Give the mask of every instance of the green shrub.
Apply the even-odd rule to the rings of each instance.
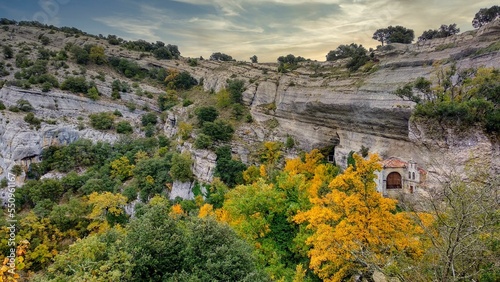
[[[130,112],[134,112],[136,110],[136,106],[135,103],[134,103],[130,101],[126,103],[126,106]]]
[[[79,46],[73,45],[70,49],[69,51],[72,53],[77,63],[77,64],[81,64],[84,65],[88,63],[90,59],[90,57],[88,51],[83,48]]]
[[[288,135],[287,134],[287,138],[285,144],[285,148],[290,149],[294,147],[295,146],[295,142],[293,138],[294,137],[292,137]]]
[[[170,171],[170,175],[171,175],[173,180],[177,180],[182,182],[186,182],[192,180],[193,178],[193,174],[191,168],[193,162],[188,154],[174,154],[172,158]]]
[[[16,112],[16,113],[20,111],[18,107],[14,106],[11,106],[7,109],[12,112]]]
[[[194,67],[198,65],[198,61],[197,59],[189,58],[188,57],[188,62],[189,66]]]
[[[142,69],[136,62],[129,60],[121,58],[116,57],[112,57],[108,59],[109,63],[109,64],[121,73],[125,75],[126,77],[131,78],[135,77],[139,78],[143,78],[146,74]]]
[[[158,105],[161,111],[163,111],[168,110],[174,106],[178,103],[177,91],[173,90],[167,90],[166,93],[163,93],[158,96]]]
[[[167,153],[166,157],[160,158],[157,157],[153,158],[149,158],[141,160],[137,163],[133,171],[134,177],[138,190],[140,190],[140,195],[142,200],[146,200],[149,196],[163,193],[165,189],[165,183],[172,183],[172,178],[169,173],[171,165],[172,153]]]
[[[89,88],[87,92],[87,96],[91,99],[94,100],[98,100],[99,98],[99,93],[96,87],[94,86],[90,88]]]
[[[232,103],[231,94],[225,89],[223,89],[216,94],[216,98],[217,102],[216,103],[219,108],[225,108],[231,105]]]
[[[117,99],[121,99],[121,96],[119,91],[115,89],[111,91],[113,92],[112,93],[111,95],[112,99],[117,100]]]
[[[245,110],[245,108],[242,104],[236,103],[232,105],[232,110],[234,117],[238,120],[240,120]]]
[[[18,53],[16,56],[15,63],[16,67],[21,68],[26,68],[31,66],[32,64],[33,66],[33,62],[29,60],[29,59],[25,53]]]
[[[124,188],[122,193],[126,198],[127,196],[127,201],[129,202],[133,201],[137,199],[137,195],[139,190],[138,189],[135,185],[129,185]]]
[[[211,137],[205,134],[201,133],[196,137],[196,139],[194,145],[196,149],[206,149],[210,147],[211,147],[213,142]]]
[[[214,176],[219,177],[226,184],[231,187],[243,183],[243,173],[246,169],[246,165],[241,162],[237,160],[233,160],[231,154],[231,148],[228,146],[223,146],[216,149],[217,156],[216,167],[214,171]]]
[[[205,122],[212,122],[216,120],[219,115],[219,114],[216,108],[212,106],[208,106],[206,107],[202,107],[195,109],[195,113],[197,117],[199,124],[201,125]]]
[[[174,75],[170,75],[166,78],[165,82],[167,83],[167,88],[172,90],[176,89],[180,89],[187,90],[194,86],[196,86],[198,83],[196,79],[190,75],[190,73],[183,71],[184,72],[176,73],[174,71]]]
[[[188,140],[191,135],[193,128],[194,127],[190,124],[185,122],[180,122],[178,125],[180,137],[184,140]]]
[[[0,101],[0,110],[5,110],[6,108],[5,103],[4,105],[3,101]]]
[[[158,121],[156,114],[152,113],[146,113],[141,117],[141,121],[143,126],[154,125],[156,125]]]
[[[102,130],[107,130],[113,128],[114,124],[114,115],[110,113],[103,112],[101,113],[91,114],[89,117],[91,122],[91,126],[95,129]]]
[[[4,45],[3,48],[4,58],[7,59],[13,58],[13,54],[14,54],[13,50],[10,46],[6,45]]]
[[[61,85],[61,89],[70,91],[74,93],[87,93],[88,91],[89,86],[85,78],[86,77],[78,77],[71,76],[66,79],[66,81],[65,79]]]
[[[229,141],[232,137],[234,130],[232,126],[228,123],[222,120],[217,120],[213,122],[205,122],[202,127],[202,133],[211,137],[213,140],[218,141]]]
[[[49,38],[46,36],[41,36],[40,40],[43,45],[48,45],[50,42],[50,38]]]
[[[49,92],[51,90],[52,86],[52,84],[48,82],[46,82],[42,84],[42,92]]]
[[[188,106],[193,104],[193,101],[192,101],[188,99],[184,99],[182,105],[184,107],[188,107]]]
[[[11,172],[12,173],[17,176],[20,176],[22,174],[23,170],[21,166],[17,164],[12,167]]]
[[[29,112],[34,110],[33,106],[31,105],[29,101],[23,99],[19,99],[16,103],[16,107],[21,111],[25,112]]]
[[[245,120],[248,124],[249,123],[253,122],[253,118],[251,114],[249,113],[245,116]]]
[[[41,123],[41,120],[35,117],[34,113],[30,112],[24,117],[24,121],[28,123],[37,127],[39,127]]]
[[[118,80],[114,80],[112,83],[112,90],[114,91],[125,92],[129,92],[131,91],[130,87],[127,82]]]
[[[133,128],[132,127],[128,121],[121,121],[116,124],[116,129],[117,133],[124,134],[129,134],[133,132]]]
[[[144,130],[145,134],[145,137],[153,137],[155,135],[156,131],[156,129],[154,125],[150,124],[146,126],[145,126]]]
[[[228,80],[227,83],[228,83],[227,90],[229,91],[233,103],[241,103],[242,101],[242,93],[245,91],[244,82],[245,81],[236,79],[234,80]]]

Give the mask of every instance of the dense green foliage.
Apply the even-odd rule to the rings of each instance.
[[[303,62],[308,60],[303,57],[299,56],[297,56],[297,57],[292,54],[287,54],[289,55],[277,57],[277,60],[279,64],[278,68],[278,72],[286,73],[287,72],[295,69],[298,68],[298,63]]]
[[[201,129],[203,134],[204,134],[211,137],[213,141],[228,141],[232,138],[234,131],[232,125],[220,119],[218,119],[213,122],[204,122]]]
[[[131,41],[125,42],[120,46],[122,46],[130,50],[142,52],[152,52],[157,59],[177,59],[181,56],[177,46],[163,43],[164,42],[158,41],[155,43],[150,43],[144,40],[139,40],[135,41]]]
[[[224,146],[217,148],[216,153],[217,154],[216,167],[213,175],[218,177],[227,185],[231,187],[243,183],[243,171],[246,170],[246,165],[240,161],[232,159],[231,148],[228,146]]]
[[[346,66],[352,71],[356,71],[367,62],[371,59],[367,55],[367,51],[362,45],[358,45],[354,43],[349,44],[351,45],[339,45],[336,50],[330,51],[326,56],[327,61],[334,61],[340,59],[346,58],[350,58]]]
[[[168,216],[169,207],[164,205],[153,205],[143,215],[131,222],[125,243],[133,258],[134,264],[132,271],[132,279],[136,280],[159,281],[267,281],[266,277],[257,270],[255,262],[251,255],[250,248],[226,225],[222,225],[211,219],[205,219],[187,218],[183,220],[176,219],[175,216]]]
[[[148,138],[135,139],[134,129],[119,110],[88,115],[90,124],[98,130],[115,129],[121,139],[112,144],[81,139],[68,145],[45,147],[40,163],[13,166],[11,172],[28,179],[22,188],[16,189],[17,242],[28,242],[26,249],[18,249],[18,266],[23,279],[34,281],[272,281],[370,280],[375,270],[404,281],[445,281],[458,280],[495,281],[500,277],[498,261],[498,203],[492,195],[498,182],[483,175],[477,179],[468,176],[467,183],[450,181],[444,189],[445,199],[439,198],[431,205],[435,210],[430,225],[416,212],[406,218],[406,204],[380,196],[374,189],[374,174],[380,161],[364,148],[363,159],[351,151],[347,159],[350,168],[341,173],[339,168],[326,162],[320,152],[301,153],[299,158],[283,161],[284,152],[296,153],[294,138],[287,135],[286,142],[265,142],[247,157],[251,167],[232,157],[230,142],[241,117],[248,113],[242,102],[245,83],[258,84],[261,79],[257,76],[248,82],[231,75],[225,88],[215,95],[202,91],[200,86],[186,92],[198,83],[189,72],[155,66],[149,69],[134,61],[118,57],[107,58],[103,40],[140,53],[138,57],[154,55],[157,59],[179,59],[178,46],[142,41],[126,41],[113,35],[95,37],[98,45],[67,45],[67,50],[52,51],[56,42],[53,30],[62,30],[67,37],[84,34],[75,29],[51,27],[34,22],[23,22],[22,25],[40,26],[47,30],[39,35],[36,50],[22,44],[16,58],[0,64],[0,75],[16,65],[15,81],[10,84],[25,87],[39,83],[44,92],[58,86],[57,77],[66,77],[60,88],[95,99],[100,98],[94,79],[111,84],[113,99],[120,99],[120,93],[135,92],[145,103],[136,103],[147,113],[141,116],[142,130]],[[500,132],[499,91],[500,71],[492,69],[459,70],[452,68],[437,70],[437,86],[423,77],[400,88],[394,94],[416,103],[413,118],[471,127],[478,126],[493,134]],[[373,66],[377,61],[362,45],[353,44],[340,46],[326,55],[329,62],[345,58],[350,71],[355,71],[364,65]],[[213,150],[217,155],[212,183],[199,182],[193,174],[194,156],[177,151],[189,148],[194,141],[194,148]],[[184,101],[172,110],[176,120],[170,121],[179,131],[172,139],[154,135],[172,115],[148,111],[155,98],[161,111],[167,111]],[[29,101],[19,100],[11,109],[24,115],[24,121],[35,127],[42,125]],[[190,182],[195,200],[171,199],[175,181]],[[290,55],[278,58],[281,72],[292,71],[307,59]],[[455,24],[422,34],[427,39],[458,33]],[[0,262],[9,253],[7,228],[0,228]],[[396,27],[392,39],[384,37],[383,42],[407,40],[409,30]],[[322,74],[326,67],[311,62],[300,66]],[[63,172],[62,178],[39,180],[46,172]],[[134,110],[133,94],[126,94],[126,101],[115,101]],[[214,52],[212,60],[233,60],[230,56]],[[165,93],[150,93],[150,86],[166,88]],[[204,64],[197,59],[186,61],[192,68]],[[68,70],[67,59],[82,65]],[[84,128],[85,116],[78,116],[79,124]],[[51,49],[40,47],[40,43],[49,44]],[[0,185],[5,188],[8,183],[5,178]],[[465,227],[470,233],[456,232]],[[1,18],[0,24],[13,24]],[[495,42],[487,50],[496,50]],[[185,64],[184,60],[167,64]],[[112,66],[117,72],[106,73]],[[257,70],[259,65],[246,65]],[[277,106],[269,104],[269,112]],[[0,217],[0,226],[7,223]]]
[[[68,90],[74,93],[87,93],[89,88],[89,86],[84,76],[74,77],[75,76],[70,76],[66,80],[65,79],[61,85],[61,89],[64,90]]]
[[[171,174],[173,180],[177,180],[183,182],[187,182],[193,179],[193,174],[191,168],[193,164],[193,162],[189,154],[174,154],[172,157],[171,161],[170,176]]]
[[[92,127],[99,130],[105,130],[112,129],[114,126],[114,115],[111,113],[102,112],[98,113],[89,115],[90,120],[91,124]]]
[[[142,78],[146,76],[146,73],[136,62],[122,58],[115,57],[111,57],[107,60],[109,60],[109,64],[113,67],[119,72],[126,76],[126,77],[131,78],[135,77]]]
[[[420,118],[436,120],[441,123],[442,122],[452,123],[459,126],[468,127],[479,125],[488,132],[495,134],[500,134],[500,95],[500,74],[499,70],[482,68],[476,70],[472,69],[457,71],[456,66],[438,71],[438,75],[440,83],[436,87],[432,87],[432,83],[424,78],[419,78],[413,83],[408,84],[396,90],[395,94],[404,99],[407,99],[417,103],[413,115],[416,118]],[[453,81],[455,76],[459,77],[455,82]]]
[[[216,120],[219,115],[219,114],[216,108],[212,106],[207,106],[209,107],[201,107],[196,109],[195,112],[196,115],[200,126],[201,126],[206,122],[212,122]]]
[[[474,28],[478,28],[492,21],[497,18],[500,14],[500,6],[495,5],[489,8],[482,8],[476,13],[474,18],[472,22],[472,24]]]
[[[173,181],[171,174],[169,172],[171,168],[173,154],[169,153],[166,156],[140,160],[133,171],[135,178],[135,184],[140,192],[140,199],[146,200],[150,197],[156,194],[163,194],[166,187],[165,184]]]
[[[141,118],[141,122],[143,126],[154,125],[156,125],[158,121],[158,119],[157,115],[151,112],[144,114]]]
[[[383,47],[384,42],[389,44],[392,43],[401,43],[408,44],[412,42],[414,38],[414,32],[412,29],[408,29],[402,26],[389,26],[389,27],[376,30],[372,38],[376,40],[381,42]]]
[[[193,77],[192,77],[190,73],[186,71],[179,72],[175,71],[170,71],[169,76],[166,77],[165,82],[166,84],[168,89],[187,90],[198,84],[197,80]]]
[[[37,127],[39,127],[41,123],[41,120],[35,117],[34,113],[30,112],[24,117],[24,121],[28,123]]]
[[[451,36],[459,33],[460,29],[456,27],[456,26],[455,22],[454,24],[446,25],[441,25],[439,29],[435,30],[430,30],[424,31],[422,35],[418,38],[418,41],[423,41],[432,39],[437,38],[443,38]]]
[[[215,61],[233,61],[233,58],[229,55],[223,53],[217,52],[215,52],[210,56],[210,60]]]
[[[213,143],[213,141],[211,137],[202,133],[201,133],[197,135],[194,145],[196,149],[207,149],[211,147]]]
[[[235,79],[233,80],[228,80],[227,82],[228,84],[226,89],[229,91],[233,103],[242,103],[242,94],[245,90],[244,83],[246,83],[242,80]]]
[[[133,128],[132,127],[128,121],[121,121],[116,124],[116,129],[117,133],[124,134],[128,134],[133,132]]]
[[[74,45],[70,47],[69,50],[73,55],[75,59],[78,64],[82,64],[84,65],[88,63],[90,59],[89,54],[87,50],[79,46],[75,45]]]

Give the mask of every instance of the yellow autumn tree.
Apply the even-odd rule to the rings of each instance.
[[[7,257],[5,258],[0,266],[0,282],[17,282],[21,278],[18,272],[24,268],[24,257],[29,247],[29,243],[27,240],[23,240],[17,245],[15,253],[15,257],[14,261],[13,261]]]
[[[114,194],[109,192],[99,193],[95,192],[88,196],[88,203],[92,208],[91,213],[87,216],[91,221],[87,228],[87,229],[98,233],[102,233],[108,230],[113,224],[118,223],[121,217],[125,216],[124,206],[125,206],[127,202],[127,198],[120,194]]]
[[[125,156],[122,156],[122,157],[111,162],[111,176],[118,179],[122,181],[127,179],[133,176],[133,170],[135,167],[134,165],[130,164],[130,160]]]
[[[334,178],[327,187],[314,184],[322,182],[317,179],[313,180],[308,192],[312,206],[309,210],[298,213],[294,218],[297,223],[306,222],[314,234],[305,241],[312,247],[309,253],[311,259],[310,266],[318,276],[326,281],[344,281],[354,276],[369,277],[374,270],[381,270],[389,264],[398,263],[390,260],[396,256],[402,255],[412,258],[417,258],[423,255],[423,244],[419,236],[424,232],[406,213],[396,212],[396,200],[385,198],[376,191],[375,172],[381,169],[378,156],[372,154],[367,161],[355,153],[356,169],[352,166],[346,169],[344,173]]]
[[[307,281],[311,278],[311,274],[307,272],[308,261],[307,256],[308,247],[304,242],[309,232],[304,226],[300,226],[294,222],[293,217],[299,211],[310,207],[308,189],[313,185],[320,187],[327,185],[337,173],[338,169],[332,165],[324,163],[322,155],[318,151],[314,151],[301,158],[287,160],[284,171],[273,171],[273,177],[268,177],[267,165],[261,165],[260,169],[255,167],[243,174],[249,184],[238,186],[226,194],[223,208],[216,211],[217,219],[226,222],[235,229],[238,234],[255,246],[255,251],[260,263],[273,280],[280,281],[302,281]],[[314,177],[314,181],[310,180]]]
[[[178,216],[185,215],[185,213],[182,207],[178,202],[177,204],[176,204],[171,207],[171,211],[170,214],[174,216]]]
[[[322,161],[324,157],[319,150],[315,149],[310,152],[311,153],[306,153],[303,160],[300,158],[298,158],[287,160],[284,171],[289,173],[291,175],[299,174],[303,174],[309,178],[313,176],[317,167]]]
[[[212,216],[215,216],[215,213],[213,209],[213,206],[210,204],[205,203],[204,205],[200,207],[199,213],[198,217],[201,218]]]

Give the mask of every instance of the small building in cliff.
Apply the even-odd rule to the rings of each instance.
[[[407,162],[395,157],[392,157],[381,161],[382,166],[382,170],[377,173],[378,179],[376,179],[377,185],[377,191],[381,193],[385,196],[396,196],[401,193],[405,193],[412,194],[416,192],[425,185],[426,171],[416,165],[418,164],[412,160]]]

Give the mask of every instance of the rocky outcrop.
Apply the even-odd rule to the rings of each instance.
[[[80,138],[96,141],[115,142],[119,137],[115,132],[95,130],[84,124],[88,121],[88,115],[97,112],[111,112],[117,109],[121,111],[124,117],[134,122],[139,122],[139,115],[144,112],[140,111],[130,113],[125,106],[118,104],[102,101],[96,101],[70,94],[59,92],[44,93],[34,90],[23,90],[9,87],[5,87],[0,90],[0,99],[7,107],[15,105],[18,100],[23,99],[29,101],[34,109],[35,116],[44,121],[38,130],[23,120],[25,113],[16,113],[5,111],[0,120],[0,151],[1,155],[0,162],[1,173],[0,178],[6,177],[6,173],[16,164],[20,164],[26,169],[33,162],[38,162],[41,153],[44,148],[55,145],[65,145],[73,142]],[[79,127],[78,123],[84,125]]]
[[[446,131],[442,138],[437,138],[426,125],[408,122],[414,103],[402,100],[392,94],[395,89],[422,76],[433,81],[437,69],[455,63],[458,69],[482,66],[500,68],[500,52],[486,48],[500,39],[500,19],[475,31],[466,32],[459,35],[412,44],[395,44],[373,52],[377,62],[372,65],[366,65],[358,72],[350,73],[343,67],[346,61],[328,62],[304,62],[296,69],[288,73],[277,73],[277,64],[252,64],[241,62],[219,62],[200,60],[196,66],[189,65],[186,59],[157,61],[151,56],[141,57],[139,53],[120,49],[116,46],[106,46],[107,54],[129,58],[144,67],[158,67],[187,71],[201,83],[204,90],[217,92],[225,87],[228,79],[243,79],[247,90],[243,94],[243,102],[249,106],[254,122],[242,125],[232,143],[233,152],[245,162],[250,163],[258,143],[266,140],[283,141],[289,136],[295,140],[297,151],[330,146],[335,146],[335,158],[337,163],[345,166],[348,153],[364,146],[384,157],[397,156],[404,159],[413,159],[424,166],[433,162],[434,156],[445,156],[462,164],[468,155],[478,156],[494,167],[498,167],[499,144],[480,132],[470,132],[470,137],[463,137],[455,131]],[[80,138],[88,138],[94,140],[113,141],[120,137],[113,133],[77,128],[81,117],[85,123],[88,113],[120,110],[126,119],[137,125],[141,111],[129,112],[122,101],[117,102],[104,99],[96,102],[80,96],[56,91],[48,93],[5,87],[0,91],[0,98],[7,106],[14,105],[17,100],[26,99],[36,108],[36,117],[57,121],[55,125],[44,123],[38,131],[32,128],[22,120],[23,114],[9,113],[3,115],[0,125],[0,135],[2,159],[0,169],[5,173],[14,163],[36,158],[44,147],[53,144],[64,144]],[[210,182],[215,164],[215,154],[201,150],[196,150],[186,143],[178,149],[190,151],[194,161],[193,171],[198,180]],[[177,107],[167,114],[164,129],[166,136],[173,137],[178,132],[178,123],[189,119],[190,108]],[[94,39],[68,38],[55,34],[51,44],[64,44],[70,42],[79,45],[90,43],[103,44]],[[155,110],[154,101],[123,92],[122,100],[130,100]],[[13,33],[23,40],[30,40],[41,33],[29,27],[16,27],[20,32]],[[109,95],[109,85],[97,81],[99,88],[105,95]],[[176,188],[183,187],[188,185],[176,184]]]
[[[174,181],[173,184],[169,197],[171,200],[175,200],[178,197],[185,199],[190,200],[194,199],[194,195],[192,191],[193,183],[191,182],[186,182]]]

